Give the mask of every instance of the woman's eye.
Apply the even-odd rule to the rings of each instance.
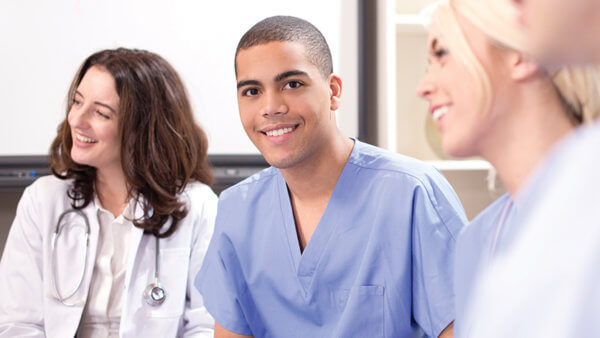
[[[83,103],[81,101],[75,98],[72,100],[72,104],[78,106],[79,106]]]
[[[242,93],[243,96],[254,96],[259,94],[259,93],[258,89],[254,88],[251,88],[244,90]]]
[[[448,54],[448,51],[445,49],[441,48],[436,50],[435,50],[433,54],[435,55],[435,57],[439,59]]]
[[[286,82],[285,88],[294,89],[298,88],[302,86],[302,83],[298,81],[291,81],[287,83]]]
[[[96,113],[98,116],[104,119],[110,119],[110,116],[107,114],[105,114],[97,110]]]

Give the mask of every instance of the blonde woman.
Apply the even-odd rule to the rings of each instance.
[[[513,240],[519,231],[517,219],[520,211],[520,194],[528,184],[529,179],[555,144],[578,126],[598,115],[599,105],[595,93],[598,87],[598,74],[593,68],[546,70],[524,55],[527,45],[516,19],[515,9],[510,1],[468,0],[448,0],[439,2],[432,13],[429,40],[429,69],[418,88],[419,95],[430,102],[430,110],[442,135],[443,148],[451,155],[459,157],[482,156],[496,168],[508,191],[473,220],[462,232],[457,243],[455,258],[455,278],[456,310],[455,333],[457,337],[468,335],[471,325],[465,312],[479,276],[488,266]]]
[[[529,183],[530,189],[520,195],[520,204],[526,204],[525,215],[519,217],[520,236],[480,279],[478,292],[470,303],[474,326],[470,332],[473,337],[600,337],[598,318],[600,311],[600,223],[598,215],[600,180],[600,159],[597,155],[600,144],[600,122],[596,121],[592,126],[579,128],[554,149],[535,178],[535,184]],[[513,0],[520,9],[519,21],[523,24],[534,56],[546,64],[592,64],[600,62],[600,2],[596,0]]]

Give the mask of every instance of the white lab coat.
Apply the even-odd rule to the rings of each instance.
[[[77,301],[76,306],[67,307],[55,299],[51,279],[51,251],[52,235],[61,212],[71,209],[71,200],[66,195],[71,183],[50,176],[39,179],[26,189],[19,203],[0,264],[0,337],[73,337],[76,333],[84,308],[94,266],[98,242],[99,226],[96,208],[92,201],[83,211],[89,219],[90,231],[88,254],[82,286],[71,300]],[[217,202],[217,197],[208,186],[201,183],[193,183],[188,185],[181,198],[187,202],[188,214],[180,223],[176,232],[168,238],[160,239],[160,281],[167,294],[165,302],[157,307],[152,307],[144,301],[143,294],[146,287],[153,281],[155,265],[155,238],[151,235],[144,235],[141,229],[134,227],[131,233],[125,282],[125,292],[120,327],[120,337],[166,337],[193,336],[212,337],[214,322],[204,306],[202,297],[194,286],[194,280],[201,266],[213,231]],[[67,226],[59,237],[56,263],[57,280],[63,295],[73,290],[82,274],[85,244],[83,227]],[[62,224],[75,224],[75,219]],[[142,212],[138,206],[136,217]]]

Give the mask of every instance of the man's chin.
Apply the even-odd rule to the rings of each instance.
[[[267,154],[263,153],[265,160],[272,166],[276,168],[284,170],[286,169],[290,169],[297,166],[302,163],[303,157],[298,154]]]
[[[297,163],[293,159],[288,157],[286,158],[278,158],[280,157],[275,158],[271,158],[265,157],[266,161],[272,166],[279,169],[288,169],[294,167]]]

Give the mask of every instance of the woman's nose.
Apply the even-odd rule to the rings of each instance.
[[[428,78],[428,77],[427,73],[421,80],[419,84],[417,86],[416,91],[418,96],[424,99],[426,99],[433,93],[435,88],[431,82]]]
[[[75,128],[84,128],[88,125],[86,110],[84,106],[78,106],[74,104],[71,108],[68,114],[68,120],[70,127]]]

